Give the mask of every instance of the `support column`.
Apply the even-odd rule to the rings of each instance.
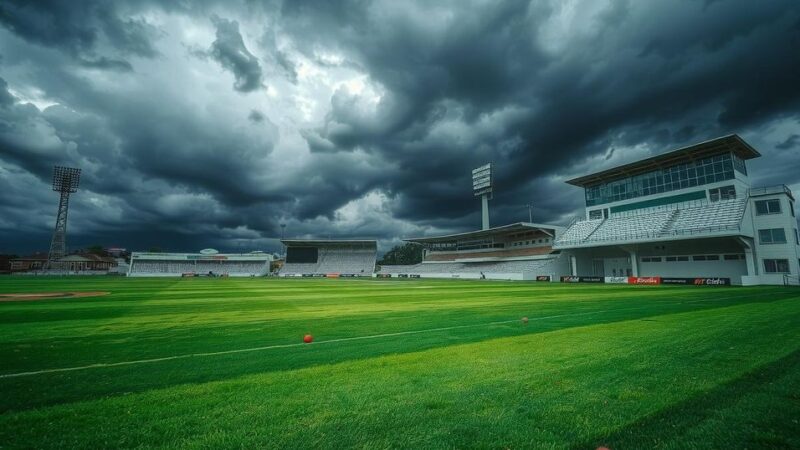
[[[739,241],[742,245],[745,255],[747,270],[747,276],[753,276],[758,275],[758,269],[755,260],[756,260],[753,249],[754,247],[753,243],[750,239],[746,238],[738,237]]]
[[[488,197],[487,193],[481,196],[482,210],[482,230],[486,230],[490,228],[489,219]]]
[[[638,261],[638,252],[636,246],[621,246],[620,248],[629,254],[631,260],[631,264],[632,276],[636,277],[640,276],[639,274]]]
[[[573,276],[577,276],[577,259],[575,255],[570,255],[570,261],[571,275]]]

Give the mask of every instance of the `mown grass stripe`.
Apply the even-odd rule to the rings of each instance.
[[[182,359],[198,357],[206,357],[262,351],[283,348],[300,347],[306,345],[317,345],[400,336],[453,330],[460,329],[482,327],[520,322],[519,318],[500,321],[495,321],[484,323],[459,325],[426,329],[341,338],[319,341],[310,344],[300,343],[284,344],[211,352],[193,353],[155,358],[107,363],[99,363],[81,366],[40,370],[7,374],[0,374],[0,379],[15,378],[53,373],[68,372],[92,369],[154,363]],[[529,322],[566,317],[573,317],[614,312],[631,311],[649,308],[649,305],[640,307],[620,308],[562,314],[529,318]],[[671,305],[726,300],[738,298],[738,296],[712,299],[690,300],[672,303]]]

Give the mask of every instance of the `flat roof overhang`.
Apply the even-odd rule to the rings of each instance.
[[[548,225],[524,222],[520,222],[502,226],[490,228],[486,230],[481,230],[438,236],[402,239],[403,241],[424,244],[450,242],[467,239],[483,238],[489,236],[505,234],[526,231],[540,231],[548,235],[553,236],[556,229],[561,227]]]
[[[741,237],[752,238],[755,236],[743,232],[739,230],[730,230],[709,233],[685,234],[680,234],[651,238],[633,239],[622,241],[599,241],[570,244],[553,244],[553,250],[564,250],[594,248],[611,247],[617,247],[631,245],[663,242],[672,241],[681,241],[699,239],[721,238],[728,237]]]
[[[730,135],[695,144],[638,161],[602,171],[569,180],[565,183],[580,187],[587,187],[668,167],[678,164],[690,162],[700,159],[728,152],[732,152],[742,159],[746,160],[759,157],[762,155],[736,134]]]
[[[322,240],[300,239],[281,239],[280,242],[287,246],[308,246],[331,245],[354,245],[373,246],[377,247],[377,240],[362,240],[356,239],[350,240],[346,239],[336,240]]]

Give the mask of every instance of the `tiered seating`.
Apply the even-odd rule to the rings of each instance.
[[[297,275],[308,274],[330,274],[332,273],[371,276],[374,271],[376,258],[376,248],[321,247],[319,250],[317,263],[286,263],[280,270],[280,274],[293,274]]]
[[[673,211],[662,211],[653,213],[637,215],[614,217],[613,216],[605,220],[589,238],[589,241],[613,241],[630,239],[640,237],[651,237],[657,235],[662,232],[672,217],[675,213],[674,209]]]
[[[154,260],[152,261],[134,261],[131,270],[131,274],[179,274],[196,271],[194,262],[180,261]]]
[[[386,274],[478,274],[482,272],[485,274],[493,274],[532,273],[537,271],[552,263],[553,259],[549,258],[547,259],[504,261],[476,262],[454,263],[428,263],[424,262],[416,265],[388,265],[382,266],[379,273]]]
[[[666,232],[672,234],[692,233],[705,230],[710,231],[736,227],[740,224],[746,205],[747,199],[731,199],[707,204],[700,206],[687,208],[678,210],[674,223]]]
[[[319,263],[285,263],[282,267],[279,272],[283,274],[309,274],[318,273]]]
[[[171,275],[178,276],[185,273],[207,274],[210,272],[220,275],[224,274],[237,276],[264,275],[268,272],[269,266],[268,261],[240,261],[230,260],[208,261],[181,261],[159,260],[134,260],[131,267],[130,275],[137,276],[158,275]]]
[[[262,275],[266,274],[268,267],[265,262],[239,261],[198,261],[194,271],[198,273],[207,273],[212,272],[216,274],[245,274]]]
[[[576,221],[556,240],[556,244],[560,244],[576,242],[580,242],[584,240],[598,228],[602,223],[604,219],[595,219],[593,220]]]
[[[604,220],[576,221],[556,242],[556,246],[607,241],[621,241],[648,238],[664,237],[679,234],[693,234],[723,230],[735,229],[740,225],[747,203],[747,198],[738,198],[680,208],[643,213],[638,215],[614,216]]]

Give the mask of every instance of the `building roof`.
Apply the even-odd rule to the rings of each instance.
[[[36,253],[32,255],[31,255],[14,258],[12,259],[15,261],[23,261],[27,260],[34,261],[46,261],[48,257],[48,255],[44,253]]]
[[[426,243],[449,242],[468,239],[480,238],[495,235],[505,234],[524,231],[531,231],[535,230],[542,231],[548,234],[552,235],[555,230],[560,227],[548,225],[524,222],[510,224],[491,228],[485,230],[481,230],[438,236],[403,239],[404,241],[418,243]]]
[[[758,157],[762,155],[736,134],[730,135],[695,144],[638,161],[576,178],[567,181],[568,184],[580,187],[586,187],[648,172],[728,152],[732,152],[740,158],[746,160]]]
[[[280,242],[287,246],[308,246],[331,245],[368,245],[377,246],[377,240],[345,239],[330,239],[326,240],[306,239],[281,239]]]

